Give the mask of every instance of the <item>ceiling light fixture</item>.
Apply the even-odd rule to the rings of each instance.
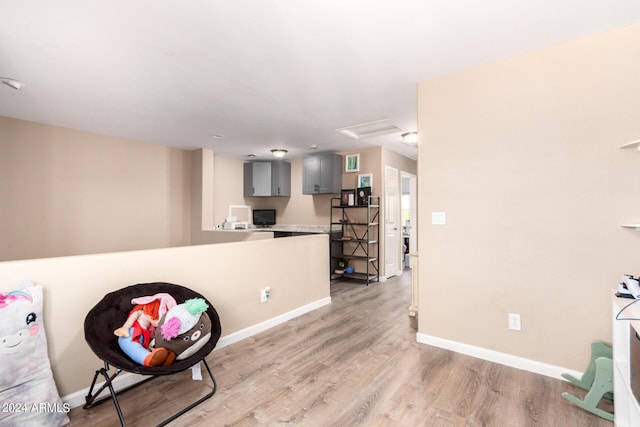
[[[402,137],[402,141],[405,143],[412,145],[416,145],[418,141],[418,136],[417,132],[406,132],[401,135]]]
[[[22,82],[21,81],[6,77],[0,77],[0,81],[7,86],[8,86],[14,89],[18,90],[26,86],[26,84]]]
[[[271,152],[276,158],[281,158],[285,156],[287,154],[288,150],[279,148],[277,149],[272,149]]]

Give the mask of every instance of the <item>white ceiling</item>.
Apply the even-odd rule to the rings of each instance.
[[[640,21],[640,0],[397,0],[225,0],[107,0],[75,0],[39,1],[0,0],[0,76],[23,80],[28,86],[18,91],[0,84],[0,115],[109,135],[189,149],[208,147],[219,155],[242,158],[251,153],[270,158],[270,148],[288,148],[290,157],[299,157],[312,151],[309,147],[316,143],[319,150],[349,150],[381,145],[415,159],[417,150],[400,142],[399,133],[358,140],[334,131],[338,128],[385,118],[407,131],[417,131],[417,82],[512,55],[590,35]]]

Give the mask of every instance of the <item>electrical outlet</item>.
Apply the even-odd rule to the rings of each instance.
[[[261,300],[260,298],[261,303],[265,303],[268,302],[270,295],[270,287],[265,287],[265,288],[261,290]]]
[[[509,325],[509,329],[512,330],[521,331],[521,318],[519,314],[509,313],[508,316]]]

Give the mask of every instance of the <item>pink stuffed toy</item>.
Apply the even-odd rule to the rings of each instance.
[[[119,337],[118,344],[128,357],[140,364],[146,366],[156,366],[170,364],[174,359],[167,361],[168,351],[163,348],[152,348],[151,344],[155,336],[156,328],[161,317],[168,311],[177,305],[175,299],[167,293],[159,293],[152,296],[146,296],[132,299],[130,303],[135,304],[123,326],[115,330],[114,334]]]

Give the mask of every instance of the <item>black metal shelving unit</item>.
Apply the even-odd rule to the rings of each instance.
[[[331,238],[331,279],[345,278],[365,282],[368,286],[370,282],[379,281],[379,234],[380,196],[368,196],[367,205],[341,205],[341,198],[331,198],[330,225],[332,229],[338,224],[342,231]],[[351,273],[341,270],[349,266],[355,270]]]

